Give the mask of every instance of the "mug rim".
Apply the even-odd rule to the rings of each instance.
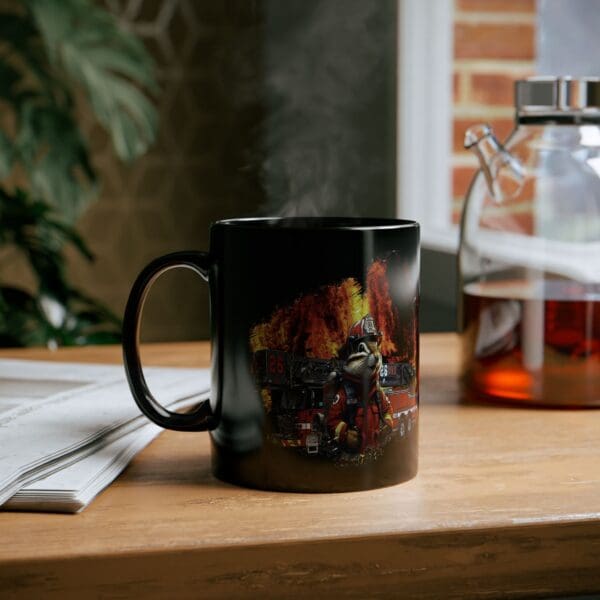
[[[311,230],[356,230],[360,231],[381,230],[419,229],[419,223],[413,220],[390,218],[366,217],[248,217],[244,218],[235,218],[220,220],[213,223],[212,227],[222,226],[228,228],[268,230],[272,229]]]

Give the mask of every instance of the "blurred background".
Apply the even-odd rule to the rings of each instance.
[[[104,179],[113,182],[80,223],[99,259],[93,268],[78,264],[73,274],[87,287],[94,286],[100,296],[117,311],[121,311],[131,282],[142,266],[152,257],[177,249],[207,249],[209,223],[218,219],[259,214],[393,214],[395,206],[395,51],[396,9],[394,0],[294,1],[262,0],[215,2],[211,0],[137,0],[107,3],[108,8],[145,42],[155,60],[161,93],[157,97],[159,124],[157,145],[129,169],[111,158],[111,148],[98,136],[98,154]],[[208,296],[204,283],[190,272],[168,272],[156,285],[145,312],[144,336],[149,340],[195,339],[208,336]],[[113,231],[94,231],[97,221],[116,224]]]
[[[577,40],[569,39],[569,23],[587,19],[585,1],[574,0],[568,15],[558,7],[560,0],[308,0],[108,0],[90,3],[96,16],[68,13],[73,0],[53,4],[52,28],[34,0],[3,1],[0,31],[0,63],[21,70],[17,83],[0,69],[0,100],[13,111],[4,113],[0,143],[0,171],[8,203],[18,188],[50,205],[56,218],[76,231],[96,259],[90,263],[74,238],[50,243],[66,282],[43,282],[44,265],[21,245],[31,243],[27,235],[15,239],[11,220],[0,221],[0,279],[5,318],[12,306],[28,305],[35,318],[22,317],[22,330],[1,336],[6,344],[114,341],[131,282],[142,267],[155,256],[178,249],[207,249],[209,223],[222,218],[263,214],[294,215],[355,215],[416,217],[424,224],[422,330],[452,330],[456,325],[456,251],[461,204],[477,165],[462,147],[464,130],[472,123],[489,120],[503,138],[513,129],[513,80],[555,68],[564,69],[578,59]],[[143,338],[147,341],[198,339],[208,337],[208,297],[203,281],[182,270],[168,273],[157,282],[146,307]],[[75,209],[56,200],[63,183],[47,184],[39,162],[56,155],[45,119],[28,118],[32,98],[18,96],[33,77],[52,79],[51,102],[72,117],[71,125],[83,147],[69,147],[75,159],[66,166],[67,180],[83,187]],[[547,33],[554,40],[562,34],[574,53],[570,64],[558,64]],[[113,88],[91,78],[87,65],[120,75]],[[23,128],[44,139],[28,155],[22,147]],[[45,223],[37,245],[48,242],[55,225]],[[65,334],[78,318],[87,333]],[[426,179],[438,185],[430,193]],[[73,308],[85,296],[90,303]],[[26,218],[18,227],[32,228]],[[87,176],[86,159],[94,176]],[[18,15],[10,24],[5,15]],[[41,326],[45,334],[30,333]]]

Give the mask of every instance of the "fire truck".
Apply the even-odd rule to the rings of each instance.
[[[380,378],[380,385],[388,398],[392,407],[393,431],[399,430],[400,438],[411,432],[416,422],[418,414],[416,387],[416,373],[414,367],[409,363],[384,362],[381,369]]]
[[[269,413],[272,435],[280,441],[283,446],[300,448],[310,455],[320,454],[330,456],[339,453],[337,445],[331,438],[327,429],[327,414],[339,384],[344,362],[339,359],[323,359],[302,357],[277,350],[260,350],[254,354],[253,367],[258,386],[269,391],[271,399],[271,408]],[[413,366],[406,362],[384,362],[380,372],[380,385],[392,405],[393,429],[402,438],[411,432],[417,420],[416,372]]]

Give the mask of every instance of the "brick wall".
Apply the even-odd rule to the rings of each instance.
[[[476,158],[463,149],[464,131],[473,123],[490,122],[500,139],[504,139],[513,128],[513,81],[534,74],[536,0],[455,0],[454,49],[454,63],[453,152],[452,156],[453,196],[452,219],[455,224],[459,221],[464,197],[477,166]]]

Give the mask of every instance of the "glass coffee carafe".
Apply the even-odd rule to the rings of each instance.
[[[516,128],[503,146],[488,125],[474,126],[467,131],[464,144],[478,156],[480,169],[472,181],[463,210],[459,256],[464,375],[468,395],[477,399],[555,406],[600,406],[600,79],[532,78],[516,82]]]

